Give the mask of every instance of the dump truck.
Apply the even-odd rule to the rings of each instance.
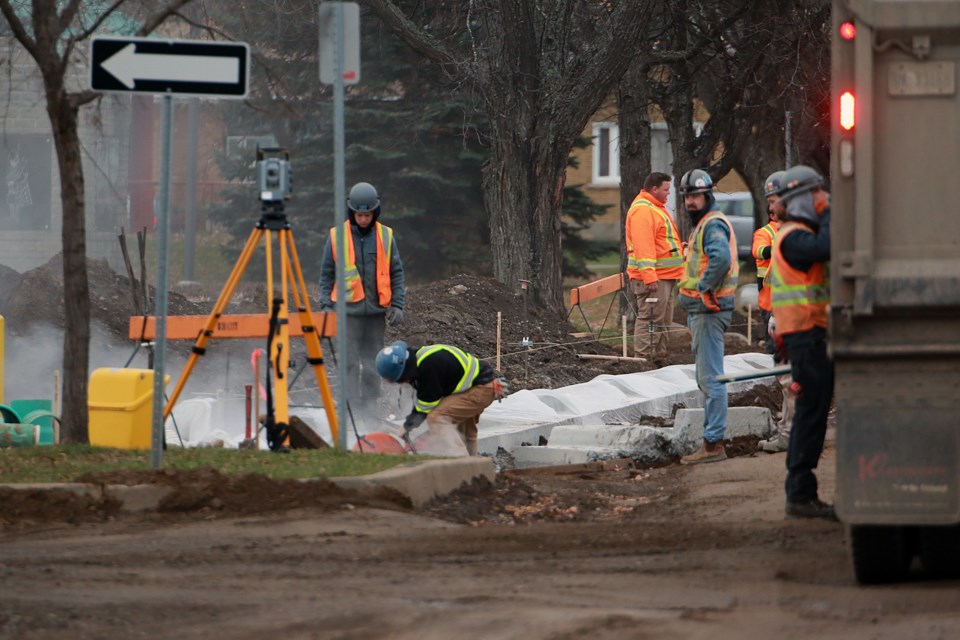
[[[836,511],[847,532],[854,573],[860,583],[896,582],[915,572],[960,576],[960,273],[960,97],[957,87],[960,64],[960,0],[833,0],[831,181],[832,215],[830,342],[836,369]]]

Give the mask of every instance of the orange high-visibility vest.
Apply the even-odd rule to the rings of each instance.
[[[393,229],[376,221],[374,230],[377,241],[376,274],[378,297],[379,304],[383,307],[388,307],[392,299],[392,290],[390,272],[390,263],[393,240]],[[349,221],[345,221],[343,229],[345,237],[350,241],[346,243],[345,282],[348,293],[346,302],[359,302],[365,298],[364,287],[357,268],[354,244]],[[334,227],[330,229],[333,256],[336,261],[337,247],[338,228]],[[331,296],[332,301],[337,301],[337,288],[335,283]]]
[[[771,311],[771,288],[767,286],[765,278],[768,272],[771,258],[763,259],[759,258],[759,251],[763,248],[768,246],[772,247],[779,223],[775,221],[771,221],[766,225],[755,231],[753,236],[752,253],[756,261],[756,268],[758,278],[764,279],[764,287],[759,291],[758,300],[758,306],[765,311]]]
[[[703,245],[704,239],[704,230],[708,222],[717,219],[722,220],[729,230],[729,242],[731,262],[720,288],[716,293],[716,297],[734,296],[739,273],[736,239],[732,226],[727,218],[718,209],[705,214],[691,233],[684,262],[684,275],[679,284],[679,291],[681,295],[694,298],[702,298],[697,286],[708,265],[708,258],[704,251]]]
[[[679,233],[673,220],[663,206],[650,194],[644,190],[637,196],[627,213],[625,224],[625,236],[628,255],[627,272],[629,279],[651,283],[657,280],[678,280],[683,274],[683,256]]]
[[[794,268],[784,259],[781,248],[783,240],[793,232],[814,234],[811,227],[796,221],[788,221],[779,230],[775,240],[771,267],[767,280],[772,290],[772,309],[778,334],[787,334],[810,330],[816,327],[827,328],[827,307],[830,297],[829,284],[827,277],[826,262],[817,262],[806,272]]]

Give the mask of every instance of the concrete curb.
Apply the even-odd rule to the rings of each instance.
[[[495,480],[493,460],[485,457],[463,457],[465,458],[431,460],[405,464],[374,474],[364,476],[329,478],[332,482],[343,488],[354,489],[373,487],[385,487],[393,489],[409,498],[414,507],[418,508],[433,498],[446,495],[476,478],[483,477],[491,482]],[[155,511],[163,499],[171,492],[171,488],[160,485],[105,485],[78,483],[28,483],[24,484],[0,484],[0,488],[16,491],[65,491],[78,496],[86,496],[98,501],[105,498],[118,502],[123,513]]]
[[[372,475],[336,478],[329,479],[342,488],[355,489],[371,487],[386,487],[396,490],[410,499],[414,507],[418,508],[433,498],[446,495],[460,487],[464,483],[470,483],[474,478],[484,477],[492,483],[495,479],[494,463],[490,457],[465,457],[464,458],[444,459],[418,462],[401,465]]]

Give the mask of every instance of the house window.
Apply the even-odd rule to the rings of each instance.
[[[616,123],[599,122],[593,124],[593,158],[592,181],[593,185],[619,185],[620,179],[619,154],[619,128]]]

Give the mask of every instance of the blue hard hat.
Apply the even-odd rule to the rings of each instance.
[[[378,374],[385,379],[392,382],[398,382],[404,370],[409,355],[407,344],[402,341],[397,341],[380,350],[377,355],[375,361],[375,366]]]

